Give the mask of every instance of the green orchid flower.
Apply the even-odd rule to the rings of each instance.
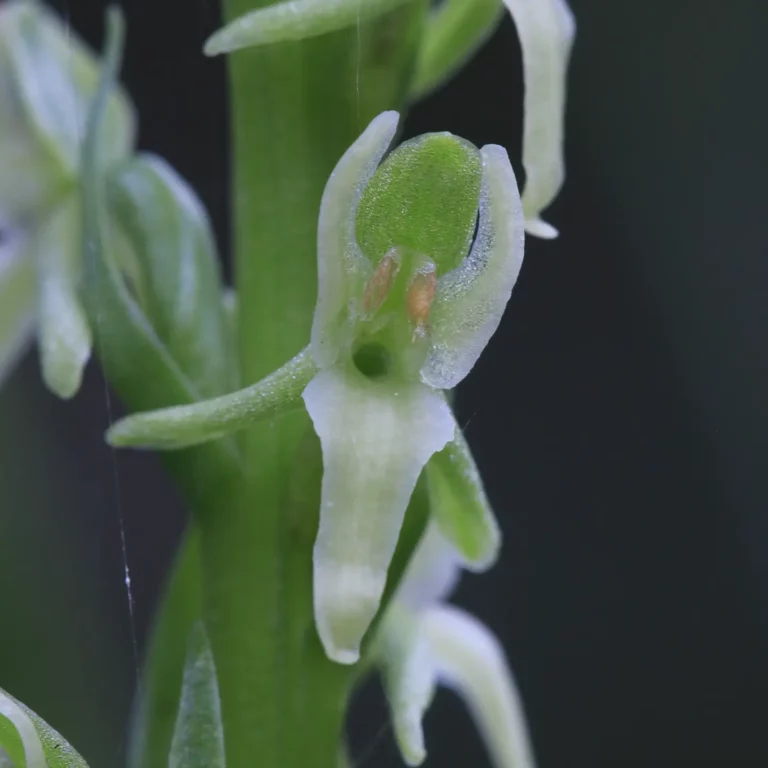
[[[477,477],[442,391],[457,385],[469,372],[498,325],[522,265],[524,238],[523,212],[514,174],[505,150],[497,146],[476,147],[449,134],[426,135],[404,144],[379,165],[397,130],[398,114],[390,111],[378,116],[343,156],[330,177],[321,202],[318,229],[318,297],[309,348],[265,380],[238,392],[201,403],[131,416],[109,430],[113,445],[178,448],[217,438],[296,404],[301,395],[321,442],[324,466],[319,528],[314,549],[314,612],[318,633],[329,658],[349,664],[358,660],[361,642],[379,608],[408,501],[427,462],[435,456],[429,479],[435,493],[452,500],[455,470]],[[440,503],[442,528],[480,569],[489,566],[498,548],[498,530],[482,499],[469,493],[464,504]]]
[[[445,601],[458,581],[463,563],[462,557],[433,523],[427,528],[378,631],[375,652],[392,713],[395,735],[404,760],[410,766],[420,765],[426,757],[422,721],[438,683],[454,689],[464,700],[482,736],[496,768],[531,768],[535,765],[520,697],[500,644],[491,631],[475,618]]]
[[[420,151],[404,145],[378,170],[385,182],[371,185],[378,164],[397,130],[398,114],[385,113],[376,118],[338,164],[327,185],[321,206],[318,230],[318,299],[312,331],[311,352],[319,370],[302,395],[322,445],[324,469],[319,529],[314,552],[315,619],[327,655],[343,664],[357,661],[360,643],[379,606],[408,501],[426,461],[453,440],[457,425],[440,390],[452,388],[466,376],[497,327],[520,268],[523,252],[522,210],[513,173],[504,149],[493,146],[467,152],[477,163],[482,180],[478,232],[469,254],[452,269],[445,269],[444,254],[423,255],[398,242],[397,227],[407,237],[410,200],[401,198],[379,249],[388,248],[375,265],[364,252],[359,205],[384,208],[394,180],[397,152]],[[449,216],[437,215],[426,226],[439,228],[452,220]],[[422,143],[457,142],[453,137],[424,138]],[[436,194],[426,184],[419,195]]]

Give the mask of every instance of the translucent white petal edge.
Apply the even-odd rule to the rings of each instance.
[[[31,719],[13,698],[0,691],[0,715],[9,720],[16,730],[23,747],[27,768],[47,768],[47,765],[42,745],[39,736]]]
[[[333,363],[339,351],[339,335],[348,307],[348,301],[356,284],[361,290],[369,264],[357,245],[355,234],[355,216],[362,193],[394,137],[399,119],[398,112],[388,111],[376,117],[342,157],[329,178],[322,197],[318,225],[318,299],[314,316],[311,338],[312,353],[319,367],[325,367]]]
[[[483,168],[478,229],[474,244],[468,256],[457,268],[440,279],[430,318],[431,353],[421,372],[423,382],[439,389],[452,389],[469,373],[498,326],[522,266],[525,234],[522,207],[515,176],[505,148],[496,145],[487,145],[481,149]]]
[[[529,234],[549,239],[557,236],[557,230],[539,219],[539,214],[554,200],[564,181],[563,137],[568,63],[575,31],[575,20],[565,0],[503,0],[512,16],[518,31],[523,56],[525,88],[524,109],[523,163],[526,173],[526,182],[523,194],[523,204]]]
[[[443,447],[453,437],[455,420],[441,395],[420,384],[378,384],[339,368],[319,372],[302,394],[322,446],[323,472],[319,529],[314,549],[314,610],[317,630],[328,657],[340,663],[354,663],[359,657],[359,645],[379,607],[389,568],[409,500],[422,469],[432,454]]]
[[[534,762],[522,705],[515,681],[498,640],[483,624],[465,612],[450,606],[437,606],[425,612],[422,618],[421,628],[440,682],[454,689],[465,702],[483,738],[496,768],[533,768]]]

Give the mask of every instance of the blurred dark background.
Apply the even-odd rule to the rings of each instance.
[[[540,768],[763,767],[768,763],[768,280],[768,106],[766,99],[768,4],[763,0],[572,0],[580,28],[572,60],[567,131],[568,183],[548,217],[563,233],[554,243],[529,240],[525,265],[502,327],[459,393],[458,408],[506,535],[502,562],[486,576],[466,578],[455,597],[494,628],[503,641],[523,692]],[[82,749],[94,768],[119,766],[136,669],[124,580],[120,520],[124,522],[139,652],[185,516],[182,507],[152,456],[108,452],[101,440],[103,429],[120,412],[93,366],[75,403],[61,404],[44,391],[30,356],[0,393],[0,683],[41,713]],[[227,253],[227,135],[223,62],[203,59],[200,44],[219,22],[216,0],[123,0],[130,30],[124,78],[141,116],[141,145],[166,157],[191,181],[207,204]],[[448,129],[477,143],[504,143],[519,168],[522,76],[515,30],[507,19],[490,42],[454,81],[411,111],[406,134]],[[457,699],[442,691],[426,720],[431,766],[485,765],[482,746]],[[374,684],[362,694],[349,720],[358,766],[398,766],[384,705]],[[100,39],[104,0],[58,0],[53,4],[95,45]]]

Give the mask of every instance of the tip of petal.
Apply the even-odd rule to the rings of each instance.
[[[421,712],[411,713],[411,717],[403,718],[395,722],[395,732],[402,757],[405,763],[412,768],[419,766],[425,761],[427,754],[424,742],[424,735],[421,723]]]
[[[225,37],[215,32],[205,43],[203,49],[204,56],[212,57],[217,56],[231,51],[232,49],[228,45]]]
[[[333,565],[318,563],[316,558],[314,573],[314,608],[317,631],[328,658],[338,663],[348,665],[356,663],[360,656],[360,644],[378,610],[385,585],[386,574],[382,576],[371,569],[359,566],[343,565]]]
[[[559,236],[559,232],[555,227],[540,219],[536,218],[537,219],[530,219],[525,221],[525,230],[529,235],[549,240],[555,239]]]

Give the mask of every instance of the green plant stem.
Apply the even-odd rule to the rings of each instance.
[[[358,30],[353,28],[311,40],[238,52],[230,57],[233,139],[233,191],[239,321],[240,365],[244,384],[251,384],[283,364],[307,343],[316,296],[315,238],[319,202],[325,182],[339,157],[376,113],[400,105],[405,93],[426,3],[417,0]],[[324,659],[314,632],[311,607],[311,551],[319,502],[303,491],[319,492],[320,457],[306,414],[298,411],[246,431],[241,442],[246,477],[199,511],[204,612],[219,679],[228,768],[277,767],[335,768],[351,672]],[[228,21],[258,6],[253,0],[224,0],[225,16]],[[314,468],[316,478],[303,475]]]

